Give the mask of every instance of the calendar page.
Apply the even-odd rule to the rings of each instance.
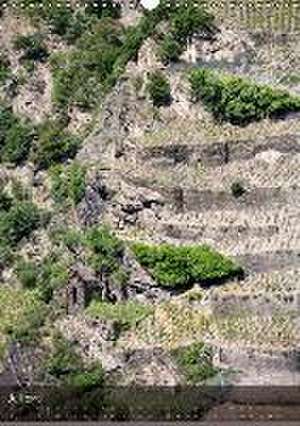
[[[199,421],[204,422],[269,421],[300,422],[300,319],[300,0],[40,0],[0,0],[0,421]]]

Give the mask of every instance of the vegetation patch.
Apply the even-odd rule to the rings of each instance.
[[[160,107],[169,104],[171,100],[171,91],[169,82],[161,71],[157,70],[149,74],[148,79],[147,90],[149,94],[154,106]]]
[[[31,157],[37,168],[48,168],[58,163],[64,162],[69,158],[73,158],[75,155],[82,141],[76,136],[66,131],[64,131],[58,123],[49,120],[41,125],[38,130],[38,137],[35,139],[31,154]]]
[[[203,30],[210,27],[212,17],[199,7],[195,6],[190,1],[188,7],[182,4],[171,13],[171,8],[163,2],[158,7],[151,11],[146,11],[136,26],[125,29],[116,19],[119,15],[116,8],[105,7],[105,14],[101,4],[88,4],[86,8],[66,20],[74,23],[65,26],[72,28],[75,44],[73,49],[66,54],[60,54],[52,57],[53,86],[53,100],[61,108],[65,108],[70,105],[75,105],[84,110],[94,108],[104,95],[117,81],[129,61],[135,59],[142,44],[150,36],[154,34],[158,23],[171,18],[172,36],[163,40],[160,51],[165,61],[171,60],[178,56],[187,38],[197,30]],[[165,93],[158,94],[158,102],[165,101],[167,97]],[[70,32],[68,37],[72,39],[71,32],[64,27],[63,34]],[[165,86],[160,89],[166,91]],[[76,18],[76,24],[72,21]]]
[[[20,259],[15,266],[15,272],[17,277],[25,290],[36,290],[36,295],[39,299],[45,301],[43,302],[48,303],[53,299],[54,291],[62,287],[68,283],[69,271],[67,265],[53,254],[38,263],[27,261]]]
[[[179,42],[175,40],[173,36],[169,34],[168,34],[164,36],[159,45],[158,51],[158,55],[161,61],[165,64],[169,64],[169,63],[178,61],[179,57],[182,53],[183,49]]]
[[[45,363],[46,372],[50,375],[61,381],[63,384],[82,392],[86,392],[103,385],[104,383],[104,372],[100,364],[94,364],[89,366],[85,366],[80,356],[76,351],[74,345],[60,335],[56,335],[54,338],[52,350],[48,358]]]
[[[38,337],[40,327],[43,325],[47,314],[47,308],[36,296],[35,292],[18,290],[7,286],[2,286],[0,290],[0,333],[7,338],[25,341],[31,341],[37,337]]]
[[[53,73],[53,99],[62,108],[68,105],[76,105],[82,109],[89,109],[95,107],[96,103],[104,92],[106,85],[106,81],[113,70],[114,64],[120,52],[124,35],[122,27],[112,20],[108,18],[98,22],[88,31],[81,36],[78,40],[75,47],[69,53],[57,56],[52,59]]]
[[[170,30],[167,35],[163,36],[159,44],[158,55],[163,63],[167,64],[171,62],[176,62],[181,54],[187,46],[187,40],[196,33],[205,35],[206,37],[211,36],[215,30],[214,23],[214,17],[203,6],[191,1],[187,1],[183,2],[176,2],[176,4],[169,8],[169,12]]]
[[[0,235],[1,241],[5,242],[10,245],[14,246],[24,238],[28,238],[34,230],[35,230],[40,226],[41,222],[41,214],[39,210],[36,205],[30,202],[20,202],[15,204],[6,212],[2,212],[0,215]]]
[[[150,274],[160,285],[171,288],[185,288],[197,283],[204,285],[214,284],[232,278],[241,276],[243,271],[241,267],[237,265],[231,260],[215,251],[207,246],[174,246],[167,244],[163,244],[159,246],[153,246],[141,243],[135,243],[132,247],[135,256],[142,266],[149,270]]]
[[[3,162],[13,163],[17,165],[23,162],[28,158],[29,152],[32,145],[35,133],[31,125],[27,123],[23,123],[19,120],[8,130],[6,136],[6,140],[4,145],[1,151],[1,158]]]
[[[219,370],[213,366],[212,357],[213,359],[213,352],[211,348],[201,342],[197,342],[185,347],[178,348],[172,351],[172,354],[176,362],[184,375],[186,379],[189,384],[196,384],[204,381],[215,376]]]
[[[28,121],[23,121],[13,114],[12,109],[0,104],[0,157],[1,161],[17,164],[22,163],[27,160],[35,135],[34,129]]]
[[[30,237],[33,231],[46,224],[48,220],[48,213],[39,209],[30,199],[29,194],[25,193],[24,188],[19,185],[18,182],[12,182],[12,186],[9,194],[3,187],[0,191],[0,271],[13,260],[19,242]]]
[[[105,276],[110,278],[113,282],[121,287],[127,284],[128,275],[122,264],[124,254],[125,246],[107,226],[101,226],[99,227],[93,227],[87,231],[84,242],[89,251],[88,261],[99,276]]]
[[[76,351],[74,345],[59,334],[56,334],[53,339],[53,346],[50,353],[48,358],[45,364],[46,370],[49,374],[57,378],[70,374],[74,373],[79,370],[82,366],[82,361],[80,357]]]
[[[60,123],[53,121],[47,121],[36,127],[35,127],[27,120],[22,120],[14,114],[11,108],[5,105],[0,103],[0,161],[12,163],[17,165],[23,163],[29,159],[33,161],[38,168],[46,168],[74,157],[81,143],[80,138],[64,130]]]
[[[158,345],[170,349],[185,345],[189,342],[202,341],[207,334],[212,319],[210,313],[191,304],[181,303],[173,299],[157,304],[153,306],[154,314],[141,323],[136,332],[137,341],[143,344]]]
[[[41,23],[47,26],[51,32],[58,35],[68,42],[73,42],[85,31],[89,28],[91,23],[104,17],[108,17],[118,18],[120,15],[120,9],[118,5],[115,5],[113,1],[107,0],[105,4],[101,1],[89,0],[82,1],[72,4],[66,0],[18,0],[20,12],[27,14],[36,22]]]
[[[86,183],[85,177],[86,175],[86,169],[78,164],[79,163],[75,162],[65,167],[61,165],[54,166],[50,171],[51,177],[51,193],[53,198],[56,203],[61,204],[65,204],[75,206],[81,201],[85,193]]]
[[[57,244],[62,243],[65,249],[68,249],[71,255],[79,251],[83,253],[87,264],[93,269],[100,280],[108,280],[114,287],[125,288],[129,277],[127,269],[124,265],[125,246],[111,230],[105,224],[100,226],[93,226],[89,228],[84,232],[71,229],[59,229],[52,233],[52,240]]]
[[[14,41],[14,45],[15,49],[22,51],[21,61],[29,62],[45,62],[49,55],[47,48],[43,41],[43,35],[40,33],[34,33],[29,35],[23,36],[25,35],[18,35]]]
[[[185,45],[188,38],[192,36],[196,33],[200,34],[202,33],[208,36],[212,34],[213,30],[215,29],[214,24],[214,19],[213,15],[206,10],[204,6],[192,1],[183,1],[176,3],[175,8],[172,8],[170,19],[171,21],[171,33],[176,41],[178,41],[181,45]]]
[[[73,50],[66,55],[57,55],[52,58],[53,80],[53,98],[57,105],[63,108],[69,105],[76,105],[83,109],[92,109],[102,97],[117,81],[129,61],[136,58],[140,47],[147,38],[153,34],[158,23],[169,15],[169,8],[161,5],[152,11],[147,11],[136,26],[124,29],[119,22],[106,16],[102,16],[101,20],[95,21],[77,40]]]
[[[287,91],[272,88],[268,86],[255,84],[249,80],[237,76],[227,75],[223,75],[207,69],[196,69],[190,73],[189,78],[191,86],[191,90],[194,101],[202,101],[207,108],[214,116],[218,120],[227,121],[235,125],[246,125],[252,122],[268,117],[281,117],[290,112],[300,111],[300,97],[290,95]]]
[[[134,301],[122,302],[115,304],[99,301],[93,300],[90,304],[86,310],[87,314],[93,318],[102,318],[108,320],[113,320],[117,322],[122,330],[135,329],[139,323],[145,319],[153,313],[153,308],[149,305],[142,304]]]

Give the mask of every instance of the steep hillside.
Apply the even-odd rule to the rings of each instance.
[[[53,3],[49,9],[48,2],[8,4],[2,11],[0,22],[0,170],[1,174],[0,211],[0,352],[3,363],[0,385],[12,380],[22,386],[38,383],[79,386],[82,391],[113,384],[126,385],[172,386],[184,384],[299,385],[299,308],[300,238],[299,217],[300,195],[300,115],[299,40],[292,32],[286,33],[286,24],[297,26],[297,17],[281,3],[268,20],[262,19],[259,8],[240,15],[237,7],[227,16],[223,8],[179,4],[171,8],[163,2],[152,11],[109,3],[104,9],[101,2]]]

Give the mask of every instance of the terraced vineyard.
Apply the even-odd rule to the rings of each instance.
[[[179,303],[173,319],[166,319],[171,315],[169,306],[165,308],[165,315],[162,320],[155,318],[151,324],[157,325],[157,338],[143,330],[141,334],[150,335],[154,341],[176,344],[204,338],[208,342],[223,348],[230,347],[241,351],[245,348],[292,350],[297,349],[300,337],[297,311],[299,307],[300,242],[299,208],[300,202],[299,154],[300,140],[297,135],[293,135],[296,142],[291,148],[292,153],[278,146],[269,150],[268,143],[249,158],[235,159],[223,165],[204,165],[195,179],[195,163],[175,166],[167,153],[161,153],[158,161],[150,155],[140,166],[144,173],[138,174],[139,167],[133,171],[121,174],[128,182],[137,184],[137,192],[147,188],[160,195],[166,202],[156,215],[144,210],[140,214],[134,230],[129,226],[119,232],[130,237],[146,239],[157,244],[164,242],[179,244],[206,243],[239,262],[246,270],[247,278],[242,282],[204,291],[206,304],[200,305],[193,311]],[[282,376],[278,372],[274,376],[274,383],[299,383],[299,376]],[[241,182],[246,192],[237,198],[232,194],[231,185],[235,182]],[[258,361],[256,369],[260,368],[267,384],[270,371]],[[174,194],[182,194],[179,205]],[[247,382],[256,383],[249,375]],[[234,151],[235,141],[229,145]],[[199,326],[202,320],[205,328]],[[244,376],[241,383],[247,383]],[[183,318],[188,320],[183,326]],[[204,314],[206,308],[210,314]]]
[[[207,9],[197,8],[193,1],[183,2],[172,9],[163,2],[151,13],[135,3],[134,9],[110,4],[106,15],[101,2],[53,0],[53,5],[28,10],[27,3],[0,2],[0,181],[0,359],[3,364],[0,385],[12,380],[21,386],[38,382],[80,385],[84,390],[106,385],[151,385],[216,384],[261,385],[299,385],[300,321],[300,76],[299,1],[237,1],[201,2]]]
[[[124,345],[180,345],[199,339],[203,339],[228,353],[232,351],[257,351],[257,364],[253,366],[252,377],[245,371],[241,383],[254,384],[260,368],[262,383],[269,383],[268,363],[259,365],[263,353],[277,349],[280,353],[291,353],[299,347],[299,327],[297,311],[299,307],[300,241],[299,209],[300,203],[300,148],[299,117],[295,115],[281,121],[264,121],[250,125],[243,129],[232,128],[222,135],[222,124],[214,137],[202,127],[201,119],[208,123],[211,118],[200,109],[201,113],[190,102],[187,92],[182,91],[177,110],[161,112],[162,127],[151,128],[149,115],[145,114],[143,120],[150,128],[142,139],[137,129],[130,129],[125,137],[123,151],[111,172],[107,171],[107,180],[117,186],[123,195],[119,200],[121,207],[131,206],[132,213],[116,217],[115,224],[118,233],[128,240],[142,239],[157,244],[164,242],[175,244],[208,244],[235,260],[245,268],[246,276],[244,280],[201,291],[198,302],[188,302],[189,297],[179,296],[173,300],[173,305],[159,305],[153,318],[140,326],[137,332],[123,339]],[[283,363],[278,369],[274,357],[274,383],[299,383],[299,373],[286,371]],[[123,91],[127,93],[124,104],[119,102],[116,116],[124,111],[125,122],[127,115],[125,104],[134,103],[134,95],[124,81]],[[180,69],[171,71],[171,79],[179,82]],[[140,114],[138,106],[129,118],[130,122]],[[144,198],[148,200],[149,206],[139,207]],[[244,368],[243,361],[229,361]],[[181,105],[188,111],[183,119]],[[240,194],[233,189],[237,185],[242,189]],[[255,80],[259,75],[259,70],[255,69]],[[137,98],[135,105],[141,105],[141,100]]]

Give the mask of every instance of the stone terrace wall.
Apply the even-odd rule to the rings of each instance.
[[[262,140],[247,140],[219,142],[214,142],[200,143],[194,146],[182,144],[161,145],[152,147],[147,147],[143,149],[141,156],[144,161],[161,159],[173,164],[180,163],[185,163],[187,164],[200,161],[205,166],[216,166],[223,165],[231,161],[249,160],[259,153],[268,150],[275,150],[284,153],[300,153],[300,135],[290,134],[283,136],[275,136]]]

